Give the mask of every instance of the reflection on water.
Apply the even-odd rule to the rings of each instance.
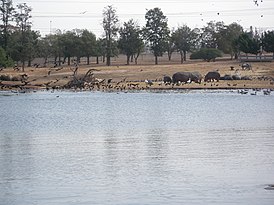
[[[264,190],[265,184],[274,183],[274,124],[274,96],[244,96],[228,92],[215,93],[201,92],[155,94],[157,93],[77,93],[63,92],[57,93],[38,92],[38,93],[13,96],[0,96],[1,117],[0,122],[0,205],[49,204],[197,204],[274,204],[273,191]]]

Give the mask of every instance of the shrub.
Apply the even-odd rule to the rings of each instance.
[[[13,67],[14,63],[12,59],[6,55],[6,54],[5,50],[1,47],[0,48],[0,67]]]
[[[202,59],[208,61],[206,62],[211,62],[209,61],[214,60],[218,57],[222,57],[222,54],[220,50],[212,48],[201,48],[199,51],[195,52],[190,55],[190,59]]]

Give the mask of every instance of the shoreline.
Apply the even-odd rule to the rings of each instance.
[[[12,68],[7,68],[0,71],[0,90],[48,90],[63,89],[74,90],[74,87],[82,88],[86,90],[111,90],[115,91],[134,90],[162,90],[209,89],[228,90],[233,89],[237,90],[242,89],[274,89],[274,62],[268,63],[252,63],[252,70],[243,70],[237,61],[197,62],[196,61],[183,64],[145,65],[129,65],[111,66],[109,67],[101,65],[97,67],[91,66],[80,65],[75,73],[75,68],[68,66],[52,68],[51,67],[37,68],[30,67],[26,68],[24,72],[16,70]],[[208,72],[216,69],[222,76],[227,75],[238,75],[243,77],[247,77],[251,80],[221,80],[218,82],[204,82],[204,80],[199,84],[194,82],[177,85],[172,83],[168,85],[163,83],[163,76],[167,75],[171,77],[174,73],[188,71],[188,72],[197,71],[204,77]],[[81,84],[69,84],[69,82],[81,80],[89,72],[88,80]],[[151,86],[145,81],[149,81],[154,83]],[[10,80],[5,80],[4,77],[9,77]]]

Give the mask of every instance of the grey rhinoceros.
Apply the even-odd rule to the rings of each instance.
[[[173,83],[177,83],[180,82],[182,83],[191,82],[193,81],[197,83],[201,83],[202,77],[202,76],[199,72],[193,71],[195,72],[178,72],[174,74],[173,73],[172,79]]]
[[[220,79],[220,73],[216,71],[211,71],[207,73],[204,79],[205,82],[208,82],[216,80],[218,82]]]
[[[172,83],[172,80],[170,76],[166,76],[166,74],[163,78],[164,83]]]

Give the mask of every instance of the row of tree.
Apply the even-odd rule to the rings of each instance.
[[[127,55],[127,64],[134,60],[137,65],[138,56],[145,50],[148,49],[155,55],[155,64],[158,64],[158,57],[167,52],[170,61],[173,52],[179,52],[181,55],[181,62],[186,61],[186,56],[187,52],[193,52],[205,48],[217,49],[236,58],[240,51],[247,53],[258,54],[264,50],[268,52],[274,52],[274,31],[265,32],[261,35],[256,31],[251,28],[249,32],[244,32],[242,26],[236,23],[226,25],[222,22],[208,22],[206,27],[192,29],[186,25],[170,30],[168,26],[168,19],[163,13],[160,8],[148,9],[145,15],[146,25],[142,28],[132,19],[125,23],[119,28],[119,20],[115,8],[108,6],[104,8],[102,25],[104,29],[104,34],[102,38],[96,38],[95,34],[85,29],[83,30],[76,29],[62,33],[59,29],[55,34],[51,34],[41,38],[39,32],[31,30],[31,8],[24,3],[17,5],[15,9],[12,4],[12,0],[1,0],[0,11],[1,11],[0,42],[2,49],[0,49],[0,58],[2,66],[9,66],[12,61],[21,62],[23,70],[27,61],[29,67],[33,59],[37,57],[43,57],[46,64],[49,58],[54,58],[54,62],[59,65],[67,61],[70,65],[71,57],[75,57],[78,63],[81,57],[86,57],[89,65],[91,56],[96,56],[99,64],[99,56],[105,61],[107,65],[111,65],[111,57],[115,56],[121,53]]]

